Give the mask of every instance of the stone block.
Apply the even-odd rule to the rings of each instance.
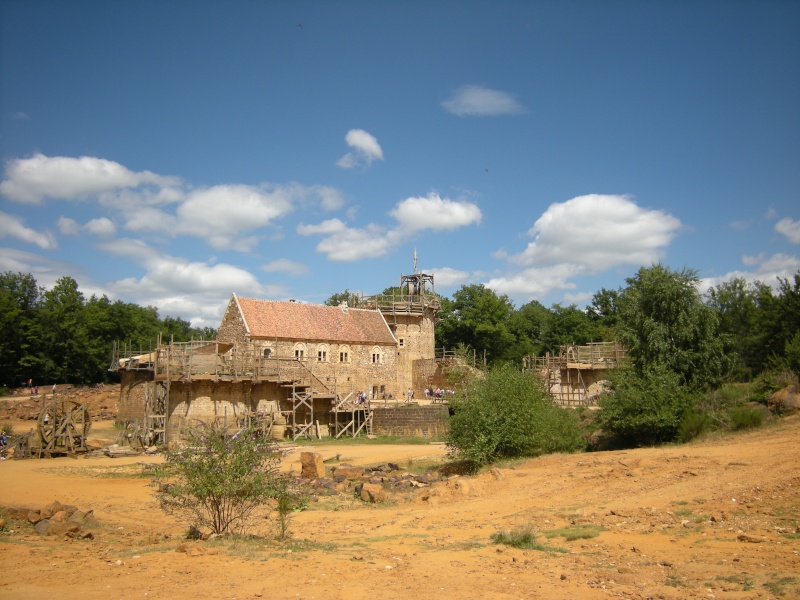
[[[325,468],[322,455],[318,453],[310,452],[301,452],[300,458],[301,462],[301,477],[307,479],[315,479],[325,477]]]

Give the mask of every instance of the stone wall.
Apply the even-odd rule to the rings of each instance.
[[[116,421],[118,423],[142,422],[144,418],[146,392],[146,388],[152,380],[152,374],[148,371],[132,371],[120,370],[121,377],[120,396]]]
[[[393,408],[375,408],[373,414],[373,433],[377,435],[432,438],[443,438],[449,428],[449,410],[446,405],[406,406],[401,406]]]

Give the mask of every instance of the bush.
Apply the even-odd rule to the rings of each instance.
[[[713,429],[714,429],[714,421],[709,415],[703,412],[699,412],[695,410],[687,412],[680,424],[677,435],[678,442],[688,442]]]
[[[765,418],[764,410],[753,406],[740,406],[730,411],[729,415],[731,420],[731,428],[734,430],[740,430],[760,427],[763,425]]]
[[[451,400],[452,414],[447,442],[452,454],[470,461],[476,466],[486,465],[499,459],[538,455],[543,453],[564,451],[568,453],[584,447],[574,412],[554,407],[544,388],[542,381],[533,374],[519,372],[512,366],[506,365],[491,369],[485,377],[471,381],[464,396]]]
[[[691,396],[687,389],[681,385],[679,376],[665,368],[656,366],[640,374],[631,368],[618,369],[610,374],[610,390],[601,396],[600,404],[603,409],[600,416],[603,430],[614,434],[629,445],[647,445],[673,441],[677,438],[680,427],[685,415],[692,406]]]
[[[272,499],[286,493],[286,483],[278,471],[280,454],[273,446],[263,443],[253,430],[243,430],[232,438],[218,428],[203,425],[190,433],[187,446],[168,453],[165,463],[155,470],[152,484],[155,488],[155,495],[162,509],[169,514],[175,514],[193,526],[209,527],[216,534],[231,532],[243,533],[257,513]]]

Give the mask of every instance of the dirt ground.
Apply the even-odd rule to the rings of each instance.
[[[348,494],[321,498],[293,517],[290,540],[276,543],[269,534],[271,523],[264,521],[256,530],[263,538],[185,542],[186,525],[160,512],[138,465],[161,460],[157,457],[6,460],[0,463],[0,507],[42,507],[56,500],[94,512],[98,525],[92,528],[93,539],[62,539],[37,534],[30,525],[11,520],[0,534],[0,597],[20,599],[204,598],[225,599],[272,598],[533,598],[552,599],[627,598],[800,598],[800,416],[793,416],[749,433],[712,438],[684,446],[544,457],[507,464],[474,477],[461,477],[394,495],[385,505],[368,505]],[[318,451],[326,458],[369,467],[390,461],[415,471],[447,461],[443,445],[342,445],[305,447],[290,452],[283,467],[299,472],[299,451]],[[542,550],[521,550],[492,543],[490,535],[523,527],[535,527]],[[0,422],[11,421],[19,432],[31,426],[19,404],[28,400],[9,401],[0,410]],[[93,427],[92,438],[107,443],[114,438],[113,420],[99,420]]]

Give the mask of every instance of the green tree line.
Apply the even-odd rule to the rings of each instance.
[[[783,368],[800,371],[800,271],[791,279],[779,278],[775,287],[763,282],[750,283],[739,277],[713,287],[704,296],[698,291],[699,279],[696,271],[687,268],[678,271],[656,264],[641,269],[617,290],[600,289],[588,306],[554,304],[548,308],[535,300],[516,308],[508,297],[479,284],[464,285],[449,298],[442,297],[441,321],[436,326],[437,347],[472,349],[488,366],[510,363],[520,365],[523,356],[556,353],[563,344],[584,345],[593,341],[620,341],[636,357],[638,366],[645,368],[662,363],[675,372],[682,372],[685,382],[708,388],[724,380],[749,381],[768,369]]]
[[[34,385],[49,385],[55,383],[87,384],[110,381],[113,375],[109,370],[114,342],[124,342],[134,348],[147,350],[153,347],[159,333],[167,340],[172,336],[175,341],[188,341],[192,339],[214,339],[216,330],[193,328],[190,323],[180,318],[159,317],[158,308],[140,306],[93,295],[87,300],[72,277],[61,277],[50,290],[40,287],[31,274],[5,272],[0,275],[0,387],[13,387],[32,379]]]

